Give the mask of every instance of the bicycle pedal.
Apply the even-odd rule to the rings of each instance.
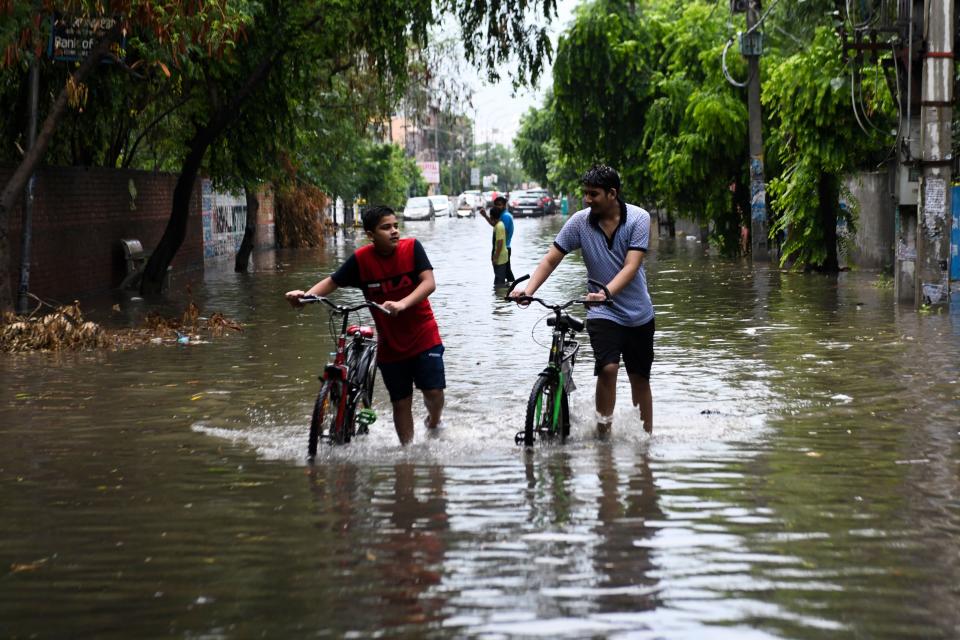
[[[372,409],[364,408],[359,411],[357,415],[357,422],[364,427],[367,427],[377,421],[377,414]]]

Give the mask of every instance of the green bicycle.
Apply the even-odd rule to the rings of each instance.
[[[610,304],[610,294],[605,285],[593,280],[587,282],[604,291],[608,299],[602,303],[580,299],[573,299],[560,304],[551,304],[539,298],[524,295],[512,299],[509,294],[517,285],[530,277],[526,275],[512,282],[504,299],[525,306],[531,302],[536,302],[553,312],[553,317],[547,317],[547,326],[553,327],[551,347],[547,366],[538,376],[531,391],[527,406],[524,430],[516,434],[515,441],[517,445],[532,447],[535,441],[559,438],[561,443],[565,443],[570,431],[570,420],[568,395],[574,388],[572,373],[581,344],[576,340],[576,334],[584,329],[585,322],[563,311],[574,304]]]

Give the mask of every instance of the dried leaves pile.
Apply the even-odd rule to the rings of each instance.
[[[321,246],[324,240],[323,225],[328,223],[324,212],[330,201],[328,196],[315,186],[299,183],[275,194],[275,232],[278,245],[287,248],[300,248]]]
[[[42,316],[18,316],[8,312],[0,316],[0,351],[9,352],[79,350],[111,348],[130,348],[148,344],[177,343],[181,344],[202,343],[205,337],[219,337],[228,332],[243,332],[242,325],[218,312],[208,317],[201,317],[199,308],[191,301],[182,318],[164,318],[154,313],[148,314],[141,327],[130,329],[105,329],[96,323],[84,320],[78,303],[54,308],[52,312]]]
[[[100,326],[95,323],[84,320],[78,304],[58,307],[51,313],[38,317],[23,317],[6,312],[0,320],[0,351],[68,350],[102,348],[110,346],[110,340]]]

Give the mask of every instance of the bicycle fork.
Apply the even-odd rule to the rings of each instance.
[[[550,429],[551,433],[556,432],[559,423],[561,408],[562,395],[565,383],[563,371],[558,372],[551,368],[546,370],[541,374],[549,378],[556,378],[556,391],[553,396],[552,417],[550,423]],[[542,406],[543,395],[537,397],[535,416],[536,424],[540,424],[541,417],[543,409]]]

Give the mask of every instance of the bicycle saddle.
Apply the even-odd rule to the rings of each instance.
[[[370,338],[374,337],[375,332],[373,327],[356,325],[350,325],[347,329],[347,334],[352,335],[358,332],[365,338]]]
[[[582,331],[584,327],[583,321],[567,313],[561,313],[561,322],[575,331]],[[547,317],[547,326],[556,326],[556,317]]]

